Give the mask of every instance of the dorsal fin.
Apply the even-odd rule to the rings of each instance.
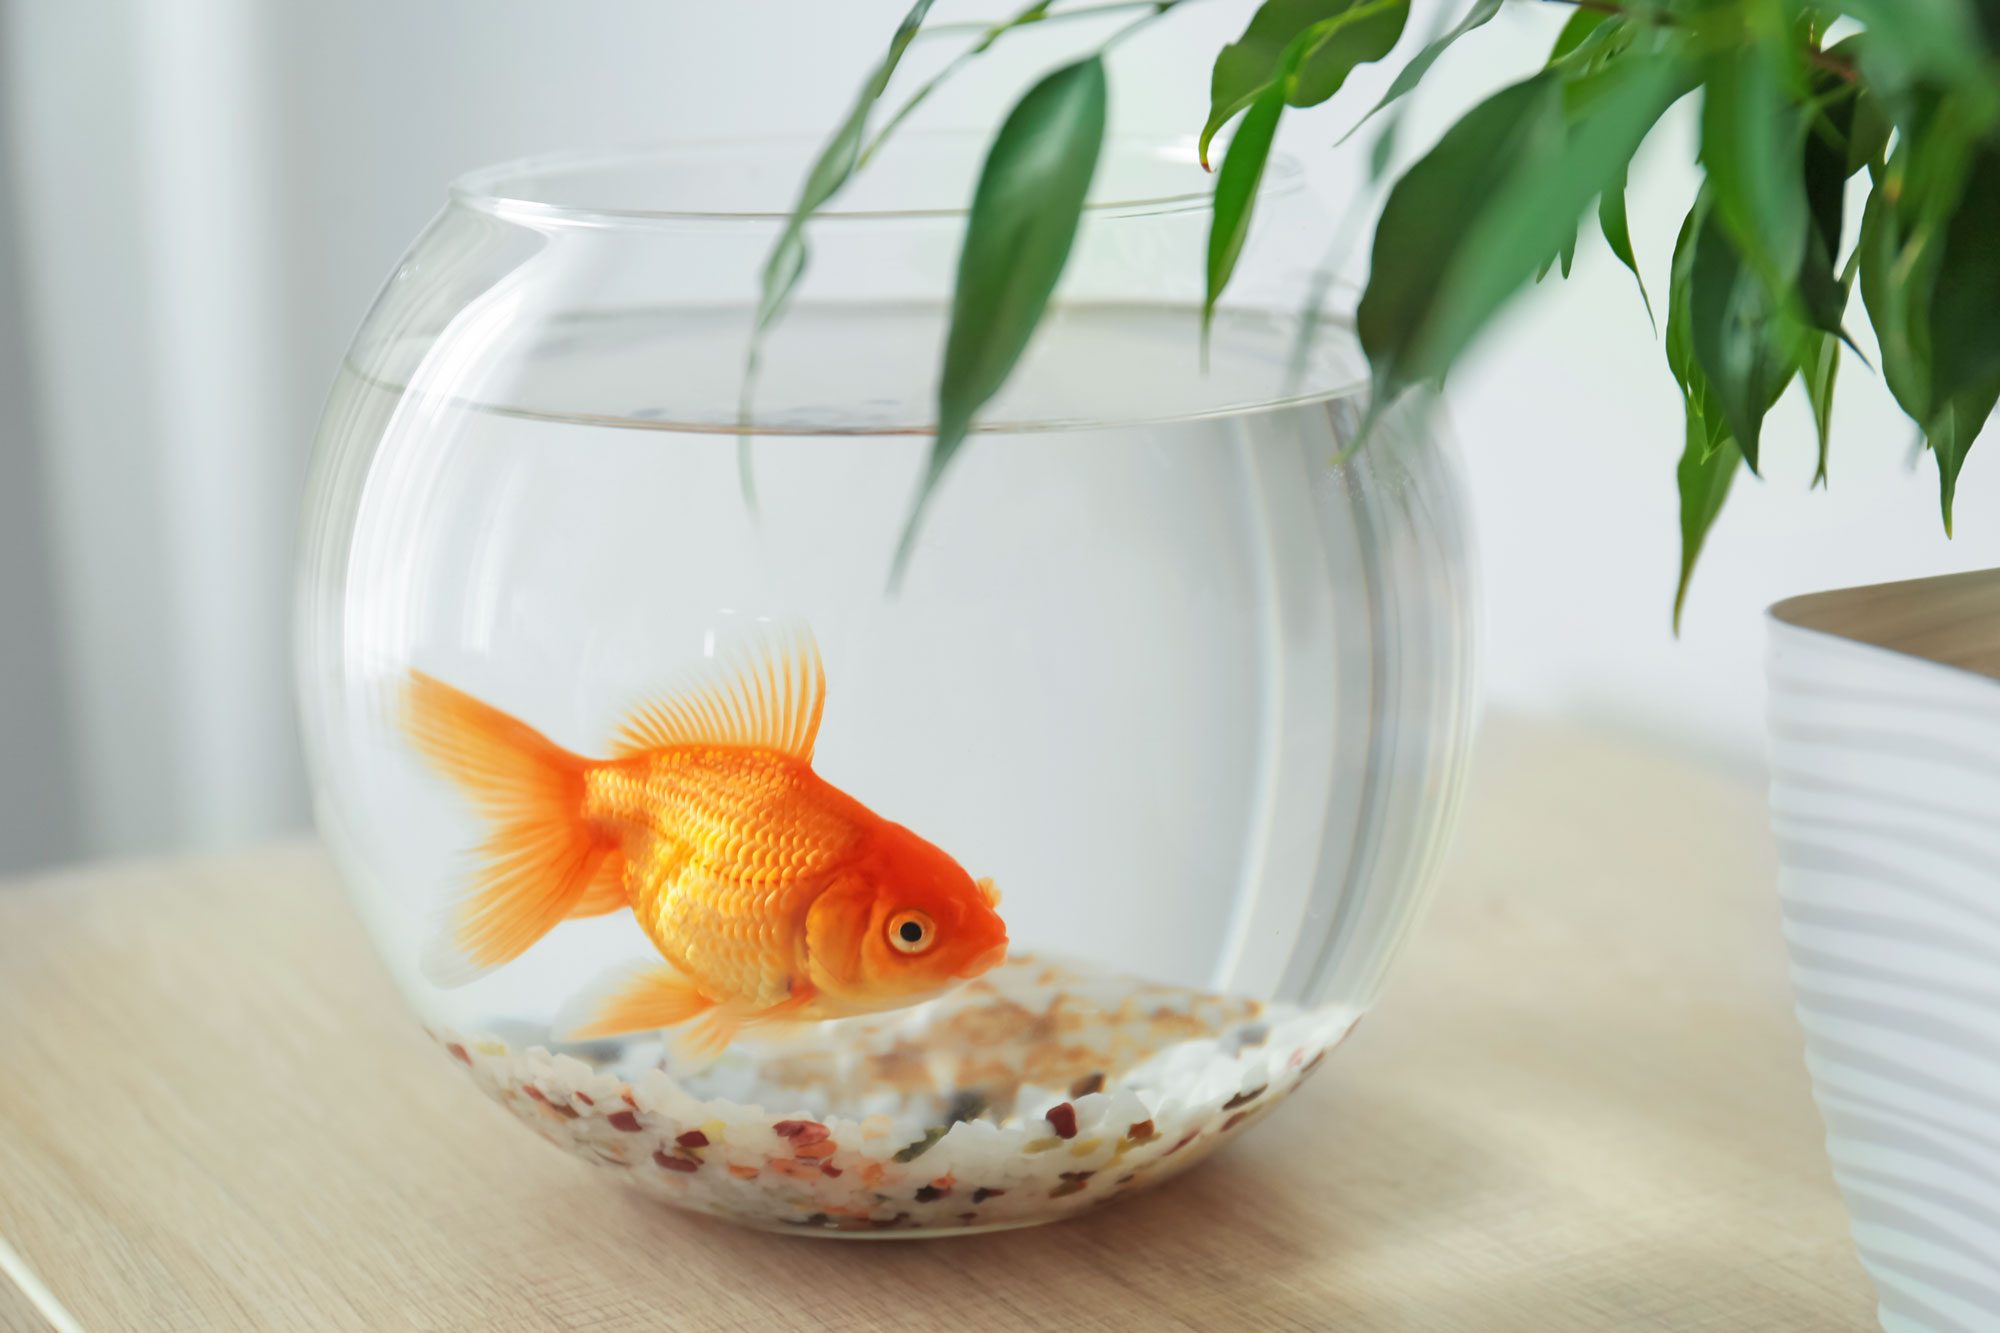
[[[673,684],[663,695],[633,711],[614,738],[613,755],[626,757],[669,747],[700,744],[758,748],[780,752],[807,763],[811,761],[824,703],[825,687],[822,663],[810,629],[797,622],[764,623]]]

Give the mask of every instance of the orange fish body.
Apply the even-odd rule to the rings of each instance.
[[[516,719],[430,677],[412,672],[406,725],[417,748],[471,797],[492,824],[481,870],[431,954],[432,974],[457,981],[512,960],[561,921],[630,908],[665,962],[625,969],[579,1000],[568,1036],[594,1037],[702,1021],[683,1038],[684,1050],[719,1050],[746,1023],[829,1019],[908,1005],[990,968],[1004,956],[1007,938],[990,881],[975,881],[946,853],[819,778],[811,764],[824,698],[824,676],[809,634],[766,633],[734,669],[692,684],[639,711],[617,735],[613,756],[600,762],[565,751]]]

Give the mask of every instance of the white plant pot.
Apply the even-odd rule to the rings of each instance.
[[[2000,1330],[2000,570],[1799,597],[1771,609],[1770,704],[1773,818],[1781,862],[1780,891],[1797,1008],[1834,1173],[1847,1205],[1857,1248],[1877,1290],[1881,1323],[1887,1330]]]

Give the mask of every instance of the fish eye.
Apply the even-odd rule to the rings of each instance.
[[[935,937],[935,927],[930,917],[921,911],[907,910],[892,917],[888,924],[887,932],[889,941],[894,948],[906,954],[920,953],[929,948]]]

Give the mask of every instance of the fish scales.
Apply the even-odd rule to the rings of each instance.
[[[694,978],[761,1004],[784,1000],[797,966],[798,917],[810,906],[809,896],[860,839],[862,830],[825,801],[825,785],[806,767],[768,751],[686,746],[591,771],[585,810],[621,832],[626,891],[638,920],[665,956]]]

